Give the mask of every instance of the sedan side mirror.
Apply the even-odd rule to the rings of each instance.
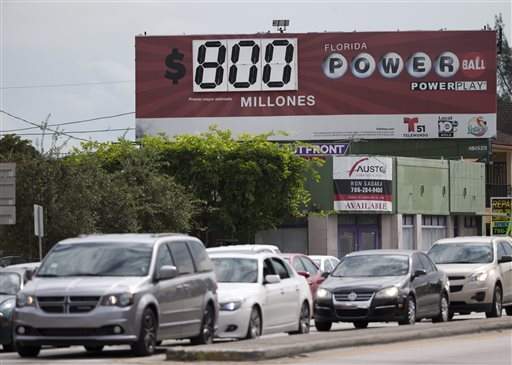
[[[300,271],[296,273],[300,274],[298,275],[305,277],[306,279],[310,277],[311,276],[309,272]]]
[[[325,279],[329,277],[328,276],[331,274],[328,272],[322,272],[321,275],[321,277]]]
[[[275,284],[280,283],[281,280],[279,275],[266,275],[264,279],[264,284]]]
[[[502,258],[498,260],[498,264],[510,262],[512,262],[512,256],[505,255],[501,257]]]
[[[423,276],[427,274],[426,270],[422,269],[418,269],[420,270],[416,270],[413,274],[413,279],[417,277]]]
[[[167,265],[163,265],[158,271],[156,277],[156,279],[160,281],[163,280],[167,280],[175,278],[178,274],[177,268],[175,266]]]

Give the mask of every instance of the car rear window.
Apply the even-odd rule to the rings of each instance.
[[[491,263],[493,260],[493,249],[491,243],[460,242],[462,243],[433,244],[435,245],[429,250],[428,254],[429,256],[435,264],[463,264],[486,263]]]

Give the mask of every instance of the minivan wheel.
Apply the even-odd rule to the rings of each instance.
[[[432,322],[434,323],[447,322],[449,319],[450,315],[448,299],[446,295],[447,294],[442,294],[440,300],[440,306],[439,310],[440,312],[438,316],[432,318]]]
[[[102,351],[104,347],[103,345],[93,345],[91,346],[88,345],[84,346],[85,350],[89,353],[97,353]]]
[[[360,329],[364,329],[368,327],[368,322],[366,321],[354,321],[353,324],[355,328]]]
[[[143,313],[140,332],[137,340],[131,347],[133,353],[137,356],[149,356],[154,354],[155,352],[157,333],[156,335],[157,327],[157,323],[155,315],[152,309],[146,308]]]
[[[212,344],[213,340],[215,328],[215,319],[213,309],[211,305],[207,305],[203,314],[203,316],[200,333],[197,337],[190,338],[192,344],[195,345]]]
[[[328,331],[330,330],[332,326],[332,322],[324,321],[316,321],[315,319],[315,326],[317,330],[317,331],[322,332]]]
[[[27,358],[33,358],[37,357],[40,351],[41,347],[39,346],[28,346],[17,344],[16,349],[20,357]]]
[[[246,339],[254,339],[262,335],[262,323],[261,316],[259,311],[255,306],[251,311]]]
[[[494,290],[493,301],[491,311],[486,312],[486,317],[488,318],[492,318],[501,317],[502,313],[502,292],[500,286],[496,286]]]
[[[404,320],[398,321],[399,325],[414,325],[416,321],[416,306],[414,298],[410,295],[407,299],[406,313],[406,317]]]

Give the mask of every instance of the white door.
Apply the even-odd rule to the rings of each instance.
[[[284,302],[282,283],[269,284],[264,281],[266,275],[277,275],[270,259],[265,259],[263,263],[263,280],[266,299],[262,308],[263,314],[263,333],[266,334],[274,332],[278,329],[281,316],[282,307]]]
[[[280,313],[279,325],[288,326],[298,324],[298,320],[300,305],[300,292],[299,285],[290,267],[282,260],[278,258],[272,258],[272,262],[275,270],[281,279],[281,305],[279,309]]]

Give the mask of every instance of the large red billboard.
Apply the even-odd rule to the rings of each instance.
[[[231,129],[236,133],[282,131],[288,133],[276,139],[321,140],[363,138],[490,138],[496,135],[496,35],[494,31],[426,31],[398,32],[372,32],[281,34],[261,33],[248,35],[136,36],[136,114],[138,135],[164,133],[171,135],[204,131],[212,124]]]

